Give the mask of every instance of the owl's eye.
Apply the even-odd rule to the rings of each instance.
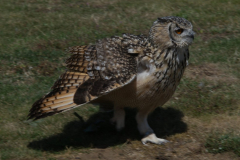
[[[183,31],[183,29],[181,28],[179,28],[174,31],[178,34],[181,34]]]

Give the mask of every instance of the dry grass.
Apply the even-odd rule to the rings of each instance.
[[[231,145],[233,140],[239,140],[239,131],[240,83],[240,52],[239,48],[240,40],[240,2],[236,0],[193,1],[189,0],[150,1],[102,0],[98,1],[88,0],[77,1],[73,0],[68,1],[58,0],[25,0],[13,1],[1,0],[0,5],[1,12],[0,35],[0,75],[0,159],[98,159],[155,159],[239,159],[238,144]],[[158,136],[166,138],[173,142],[163,146],[152,145],[144,146],[139,141],[141,137],[137,131],[133,110],[128,110],[126,130],[117,134],[113,127],[108,121],[112,113],[99,114],[97,106],[87,105],[65,113],[34,122],[26,121],[26,117],[33,102],[46,93],[57,78],[65,69],[63,63],[67,56],[64,51],[66,47],[93,43],[99,39],[124,33],[141,34],[147,34],[150,27],[156,18],[171,15],[180,16],[186,18],[193,23],[194,29],[197,34],[194,43],[190,48],[190,64],[181,83],[173,97],[164,107],[155,111],[148,120]],[[89,127],[95,127],[94,132],[88,134]],[[75,110],[81,116],[82,120],[74,115]],[[220,145],[224,146],[224,150],[219,149]],[[96,126],[92,126],[95,122],[99,122]],[[225,137],[224,144],[220,141]]]
[[[198,80],[202,81],[206,80],[211,82],[214,83],[224,83],[230,85],[230,84],[238,82],[239,79],[237,78],[233,75],[229,74],[229,68],[224,68],[220,65],[222,64],[212,63],[205,63],[207,64],[196,65],[192,65],[190,64],[187,68],[185,73],[185,77],[195,81]]]

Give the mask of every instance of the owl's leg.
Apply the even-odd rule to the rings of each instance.
[[[124,108],[115,106],[114,109],[114,115],[112,119],[111,120],[112,123],[116,123],[116,129],[117,131],[121,131],[125,126],[125,112]]]
[[[144,138],[141,139],[142,143],[145,144],[148,142],[154,143],[157,144],[163,144],[168,142],[170,142],[164,139],[157,138],[154,132],[150,126],[149,125],[147,121],[147,118],[149,113],[143,112],[144,111],[139,111],[136,116],[136,120],[138,125],[138,129],[140,133],[140,134],[144,135]]]

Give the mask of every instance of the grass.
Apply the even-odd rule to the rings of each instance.
[[[65,113],[34,122],[26,121],[26,117],[33,102],[49,91],[53,83],[65,69],[64,60],[69,56],[64,52],[67,47],[92,43],[99,39],[124,33],[141,34],[147,34],[152,23],[159,17],[172,15],[184,17],[193,23],[196,36],[194,43],[190,48],[190,65],[176,92],[171,100],[165,105],[166,109],[157,110],[152,116],[150,125],[155,126],[157,135],[178,140],[178,133],[185,137],[189,134],[194,137],[211,153],[233,152],[239,156],[238,148],[239,134],[240,130],[235,123],[230,124],[234,118],[238,121],[240,103],[239,99],[240,95],[240,51],[239,47],[240,39],[240,2],[236,0],[215,0],[211,1],[203,0],[198,2],[189,0],[150,1],[136,0],[131,1],[121,0],[82,1],[72,0],[68,1],[58,0],[20,0],[16,1],[10,0],[1,0],[0,5],[1,12],[0,35],[0,72],[1,76],[0,83],[0,159],[55,159],[59,156],[68,157],[80,153],[84,154],[91,153],[92,148],[118,147],[122,150],[127,149],[133,152],[139,147],[144,151],[142,156],[155,156],[159,154],[142,147],[139,141],[140,137],[135,127],[135,121],[129,117],[135,114],[130,112],[128,120],[129,125],[124,133],[118,135],[107,122],[112,113],[104,115],[105,120],[102,125],[102,130],[96,133],[85,133],[84,129],[103,116],[97,113],[97,106],[87,105]],[[215,120],[216,116],[224,117],[217,122],[218,130],[210,129],[216,126],[206,122]],[[223,126],[230,126],[229,130],[236,130],[232,133],[227,131],[223,133],[219,132]],[[82,116],[85,123],[81,123],[78,118],[73,115],[75,111]],[[199,133],[196,124],[204,131]],[[213,134],[217,132],[220,136]],[[103,140],[110,138],[107,142]],[[155,122],[160,120],[164,122]]]
[[[230,133],[221,135],[216,133],[214,135],[210,135],[207,140],[205,145],[208,151],[208,152],[215,153],[220,153],[225,152],[232,151],[239,156],[240,156],[240,137],[235,135],[233,135]]]

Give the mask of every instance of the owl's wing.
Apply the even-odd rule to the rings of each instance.
[[[84,46],[79,46],[70,48],[69,51],[72,54],[70,58],[66,60],[67,67],[67,71],[63,74],[60,77],[55,83],[52,88],[52,91],[34,103],[30,111],[29,115],[29,119],[37,119],[41,118],[72,109],[79,106],[89,102],[99,97],[108,93],[113,90],[120,88],[126,85],[132,81],[136,77],[137,67],[137,54],[129,54],[127,49],[122,48],[120,44],[122,41],[121,37],[115,37],[110,39],[106,39],[98,41],[96,45]]]

